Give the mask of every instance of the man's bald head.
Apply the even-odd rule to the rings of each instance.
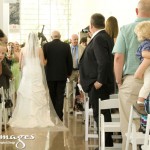
[[[150,0],[140,0],[138,4],[137,11],[137,15],[140,17],[150,17]]]

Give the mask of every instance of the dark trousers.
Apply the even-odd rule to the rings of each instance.
[[[62,121],[63,118],[63,113],[64,97],[65,89],[66,85],[66,81],[48,81],[48,85],[50,96],[51,97],[54,108],[57,114]]]
[[[96,122],[98,130],[99,130],[98,117],[99,109],[98,105],[99,106],[98,102],[99,100],[97,99],[101,98],[101,100],[104,100],[109,98],[109,91],[106,87],[102,86],[100,89],[96,90],[94,86],[92,86],[88,94],[90,102],[91,106],[92,104],[93,111],[93,115],[94,119]],[[105,145],[106,147],[110,147],[113,146],[113,142],[112,137],[111,138],[112,133],[105,133]],[[101,112],[104,116],[106,122],[111,122],[111,117],[110,110],[102,110]]]

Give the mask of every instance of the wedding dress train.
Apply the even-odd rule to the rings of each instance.
[[[40,62],[38,58],[33,58],[33,60],[27,58],[26,57],[24,66],[22,72],[22,76],[17,94],[17,103],[15,108],[11,119],[10,119],[8,124],[12,127],[28,128],[41,127],[55,126],[55,123],[53,119],[53,122],[50,116],[51,116],[50,109],[49,103],[50,99],[48,94],[49,94],[47,87],[44,82],[43,71]]]

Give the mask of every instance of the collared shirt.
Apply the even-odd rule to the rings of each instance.
[[[122,27],[121,28],[115,44],[112,53],[117,53],[124,54],[125,58],[125,61],[123,71],[123,75],[129,74],[132,75],[134,74],[140,63],[140,61],[137,57],[136,54],[139,44],[140,44],[135,33],[134,34],[134,29],[137,24],[138,23],[142,21],[150,21],[150,18],[137,18],[133,23],[126,25]]]
[[[97,34],[101,31],[105,29],[101,29],[99,30],[94,33],[93,34],[91,38],[91,39],[95,38],[93,37],[96,36],[96,34]]]

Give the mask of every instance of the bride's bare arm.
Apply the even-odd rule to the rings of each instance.
[[[47,61],[44,57],[44,54],[42,48],[40,48],[39,51],[39,53],[41,64],[46,65]]]

